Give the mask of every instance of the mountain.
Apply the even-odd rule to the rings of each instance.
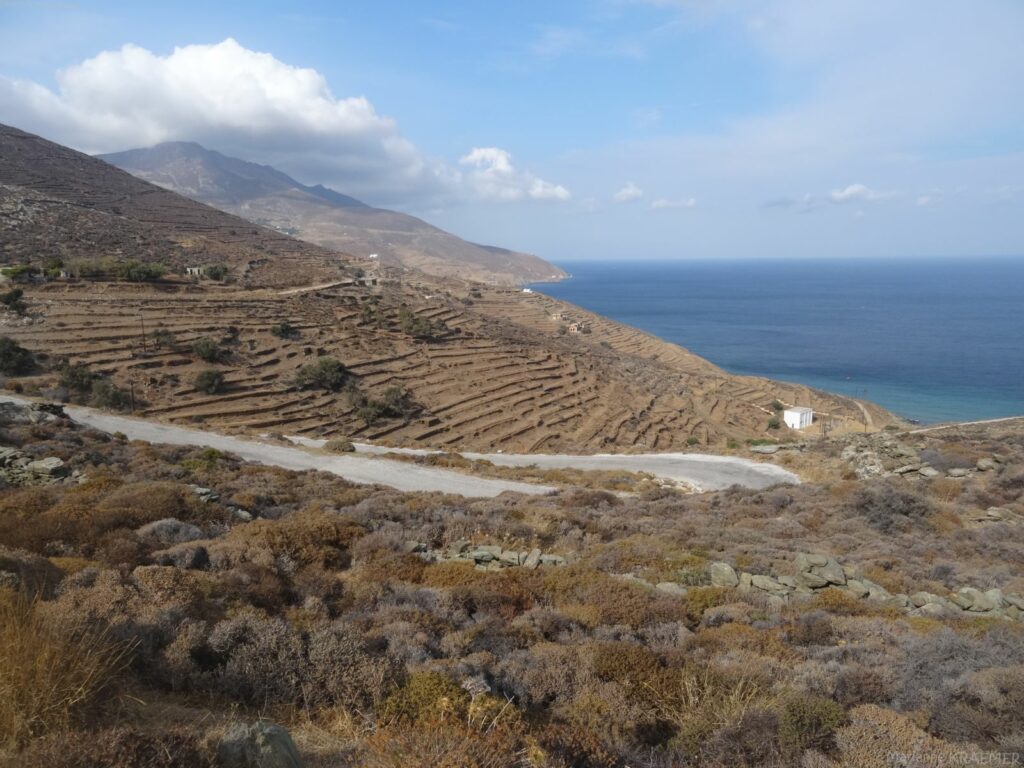
[[[316,244],[365,258],[375,253],[383,263],[404,266],[442,277],[457,276],[493,284],[520,284],[524,282],[563,279],[567,273],[536,256],[467,242],[413,216],[375,207],[320,185],[308,186],[271,167],[233,158],[191,142],[172,142],[98,157],[143,179],[186,196]]]
[[[362,260],[282,235],[131,176],[112,165],[13,128],[0,126],[0,265],[38,267],[96,261],[122,266],[131,261],[165,265],[173,273],[160,280],[126,281],[113,269],[89,276],[23,282],[18,309],[0,307],[0,329],[41,358],[81,364],[135,395],[139,416],[183,424],[200,424],[229,433],[343,436],[403,446],[545,452],[681,450],[700,444],[734,450],[746,439],[777,436],[786,430],[769,431],[776,403],[808,405],[842,431],[883,428],[895,419],[879,407],[792,384],[729,374],[683,348],[544,295],[410,270],[375,269],[376,282],[354,279]],[[299,386],[301,370],[327,356],[340,362],[349,381],[341,389]],[[231,269],[225,282],[185,277],[186,266],[224,263]],[[42,371],[30,384],[44,392],[55,386],[56,374]],[[214,392],[198,384],[198,377],[212,369],[221,375]],[[213,344],[217,355],[199,355]]]

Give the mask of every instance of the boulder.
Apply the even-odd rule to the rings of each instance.
[[[454,558],[464,554],[470,547],[470,542],[466,540],[458,540],[450,545],[447,551],[447,557]]]
[[[520,565],[521,560],[519,551],[507,550],[503,550],[498,557],[499,562],[509,566],[516,566]]]
[[[711,586],[732,588],[738,586],[739,579],[733,567],[727,563],[723,562],[714,562],[709,567]]]
[[[856,579],[847,579],[846,589],[855,597],[860,598],[865,598],[869,596],[870,592],[869,588],[861,581]]]
[[[952,468],[947,471],[947,476],[954,478],[963,478],[967,477],[970,473],[969,469],[963,468]]]
[[[959,607],[965,610],[973,612],[986,612],[994,610],[998,607],[996,603],[984,593],[974,588],[968,587],[963,587],[952,597],[952,602]]]
[[[827,565],[830,559],[828,556],[819,554],[798,553],[795,559],[795,565],[798,571],[805,572],[809,571],[815,567],[823,567]]]
[[[227,729],[218,747],[218,756],[220,764],[227,768],[304,768],[304,763],[288,731],[282,727],[271,723],[256,722],[252,724],[236,723]]]
[[[65,464],[63,460],[57,457],[47,457],[47,458],[31,461],[26,465],[25,470],[33,474],[46,476],[59,477],[66,476],[70,470]]]
[[[180,521],[175,518],[166,518],[143,525],[135,531],[140,538],[152,540],[164,546],[199,540],[205,537],[202,530],[194,525]]]
[[[766,455],[771,455],[777,453],[779,450],[779,446],[775,445],[756,445],[750,447],[750,451],[754,453]]]
[[[836,585],[841,586],[846,584],[847,578],[843,569],[834,558],[828,558],[827,564],[820,566],[815,566],[811,572],[815,575],[823,578],[830,583]]]
[[[542,554],[540,549],[535,548],[531,550],[523,561],[522,566],[528,569],[536,569],[539,565],[541,560]]]
[[[1004,600],[1009,604],[1023,611],[1024,611],[1024,595],[1013,593],[1004,594]]]
[[[996,462],[990,458],[982,458],[977,461],[976,465],[976,469],[983,472],[996,470],[997,466]]]
[[[944,601],[940,596],[924,591],[919,591],[910,595],[909,599],[914,607],[921,607],[928,604],[940,604]]]
[[[565,558],[561,556],[555,555],[543,554],[540,558],[540,564],[547,566],[564,566],[566,562]]]
[[[751,578],[751,585],[756,588],[774,595],[785,596],[792,590],[770,576],[762,575],[753,575]]]
[[[798,584],[803,587],[810,589],[818,589],[828,586],[830,582],[827,579],[812,572],[799,572],[796,578]]]
[[[996,609],[1003,607],[1006,602],[1002,590],[994,588],[984,592],[986,598],[992,602]]]
[[[740,574],[739,579],[739,590],[749,590],[752,586],[752,575],[745,572]]]
[[[893,470],[894,475],[895,474],[903,475],[919,471],[923,465],[919,463],[913,463],[901,466]]]
[[[918,470],[918,474],[926,478],[932,478],[937,477],[940,475],[939,471],[929,466],[923,466]]]

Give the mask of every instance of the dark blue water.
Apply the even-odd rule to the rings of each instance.
[[[1024,414],[1024,259],[974,259],[950,260],[870,260],[571,263],[565,266],[574,276],[563,283],[536,285],[535,289],[678,343],[729,371],[798,382],[829,391],[868,398],[901,415],[924,422],[980,419]]]

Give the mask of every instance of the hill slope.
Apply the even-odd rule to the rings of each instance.
[[[193,143],[176,142],[99,156],[104,160],[150,182],[250,220],[282,230],[319,245],[365,257],[375,253],[386,263],[411,267],[437,276],[457,276],[491,283],[510,284],[566,277],[563,271],[536,256],[470,243],[412,216],[393,211],[376,208],[322,186],[307,186],[271,167],[232,158]]]
[[[225,431],[357,436],[394,444],[513,451],[676,450],[698,443],[725,447],[730,441],[767,435],[773,400],[804,405],[832,415],[839,427],[859,429],[866,412],[874,429],[891,422],[893,417],[877,407],[791,384],[731,375],[680,347],[543,295],[412,272],[397,272],[373,286],[347,279],[357,265],[351,258],[255,226],[135,178],[103,162],[14,129],[0,128],[0,263],[40,263],[51,257],[120,257],[180,265],[217,253],[237,269],[235,283],[223,284],[174,278],[153,283],[63,279],[24,285],[27,316],[0,312],[0,327],[30,349],[79,363],[125,387],[132,386],[147,416],[183,423],[202,423]],[[351,374],[352,391],[299,388],[296,376],[303,366],[325,355],[340,360]],[[212,367],[223,375],[223,388],[211,394],[196,386],[197,374]],[[214,363],[200,358],[194,342],[215,340],[222,353]],[[372,413],[390,394],[406,393],[398,413]],[[589,334],[568,332],[572,322],[582,323]],[[36,383],[51,386],[52,376]]]

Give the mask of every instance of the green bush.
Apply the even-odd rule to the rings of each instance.
[[[794,695],[784,703],[780,717],[779,727],[781,740],[784,746],[796,753],[809,749],[827,751],[832,748],[834,731],[845,722],[845,712],[839,704],[829,699],[812,695]]]
[[[289,323],[285,321],[271,327],[271,333],[275,336],[282,339],[291,339],[296,338],[299,334],[297,329]]]
[[[328,452],[336,453],[355,452],[355,447],[351,441],[345,438],[334,438],[327,441],[324,447]]]
[[[223,264],[214,264],[206,267],[204,273],[206,277],[212,280],[219,281],[223,280],[228,274],[229,270],[227,266]]]
[[[767,425],[768,429],[775,430],[779,429],[781,426],[781,421],[777,418],[773,417],[768,421]]]
[[[214,369],[207,369],[199,373],[195,381],[195,388],[199,391],[211,395],[216,394],[222,391],[224,383],[224,376],[222,372]]]
[[[114,270],[117,277],[132,282],[146,282],[160,279],[167,271],[164,265],[145,263],[134,260],[127,261],[118,263]]]
[[[19,315],[24,315],[27,310],[27,306],[23,300],[24,291],[19,288],[15,288],[0,295],[0,302],[12,311]]]
[[[1,336],[0,341],[0,372],[9,375],[18,375],[30,372],[35,364],[32,353],[7,336]]]
[[[296,384],[302,389],[324,389],[330,391],[336,391],[342,387],[349,378],[349,374],[344,365],[334,358],[330,357],[321,357],[315,362],[303,366],[299,369],[296,379]]]
[[[399,310],[398,320],[401,330],[414,338],[428,340],[436,338],[446,333],[448,329],[444,323],[439,321],[435,322],[419,316],[403,305]]]
[[[90,403],[93,407],[117,410],[124,410],[130,406],[130,396],[123,390],[117,387],[107,379],[97,379],[92,382]]]
[[[422,719],[439,719],[448,715],[453,715],[459,718],[463,717],[469,702],[469,695],[449,678],[437,672],[417,672],[410,676],[405,685],[386,699],[381,709],[381,719],[386,722],[400,720],[415,722]]]
[[[225,350],[213,340],[208,337],[203,337],[193,342],[192,349],[195,355],[206,362],[219,362],[225,355]]]
[[[61,387],[81,393],[90,392],[96,377],[89,367],[83,364],[67,365],[61,372],[58,381]]]
[[[772,410],[776,412],[780,412],[784,410],[784,405],[778,400],[776,399],[772,401],[771,406]]]

